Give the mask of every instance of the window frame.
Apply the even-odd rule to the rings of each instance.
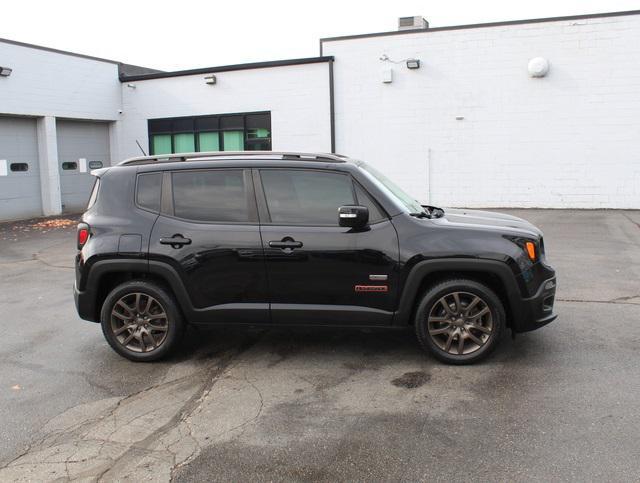
[[[200,168],[178,169],[167,170],[163,172],[162,189],[160,208],[160,215],[188,223],[206,225],[222,225],[259,226],[259,220],[253,181],[251,175],[251,169],[242,167],[227,167],[212,167]],[[245,188],[245,200],[247,204],[248,221],[220,221],[200,220],[185,218],[175,215],[172,174],[174,173],[197,172],[201,173],[207,171],[241,171],[243,181]]]
[[[354,201],[359,203],[356,191],[356,183],[371,199],[376,205],[384,217],[379,220],[369,223],[369,225],[375,225],[389,220],[388,214],[384,209],[366,189],[355,179],[351,173],[336,169],[301,167],[262,167],[253,169],[253,178],[255,186],[256,198],[259,200],[258,207],[261,225],[278,226],[305,227],[322,227],[337,228],[344,230],[345,228],[339,226],[338,212],[336,210],[336,224],[295,223],[291,222],[273,222],[271,217],[261,174],[262,171],[270,171],[274,170],[281,171],[307,171],[336,174],[348,177],[351,182],[351,189]]]

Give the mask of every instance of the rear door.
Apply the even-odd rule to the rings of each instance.
[[[396,300],[398,249],[397,234],[391,222],[382,210],[361,186],[356,183],[348,173],[329,170],[266,168],[255,171],[255,183],[261,210],[261,230],[269,282],[272,321],[279,324],[360,325],[390,325]],[[338,226],[338,208],[342,205],[366,204],[370,212],[370,223],[367,229],[355,230]]]
[[[154,226],[149,249],[150,263],[161,262],[171,265],[178,274],[188,294],[192,306],[191,321],[202,323],[226,323],[231,322],[264,323],[269,321],[266,275],[253,188],[250,170],[231,168],[180,170],[164,173],[161,212]]]

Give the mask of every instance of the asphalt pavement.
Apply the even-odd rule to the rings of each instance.
[[[461,367],[444,366],[421,351],[411,331],[308,329],[234,329],[190,330],[178,355],[164,362],[138,365],[117,356],[103,340],[99,325],[79,320],[72,301],[75,220],[48,225],[27,222],[0,225],[0,408],[0,481],[16,480],[153,481],[348,481],[397,480],[622,481],[637,480],[640,473],[640,363],[640,211],[504,210],[530,220],[544,230],[548,261],[558,270],[557,321],[538,331],[503,340],[493,356],[483,364]]]

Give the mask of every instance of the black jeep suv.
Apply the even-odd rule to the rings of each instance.
[[[421,205],[368,164],[337,155],[263,152],[198,153],[136,158],[93,172],[97,178],[87,209],[79,225],[74,296],[81,318],[100,323],[108,343],[121,355],[135,361],[157,360],[176,348],[187,324],[303,325],[394,328],[413,327],[422,346],[443,362],[458,364],[476,362],[490,353],[507,327],[515,333],[533,330],[554,320],[553,307],[556,285],[554,270],[546,264],[542,233],[530,223],[512,216],[481,211],[447,210]]]

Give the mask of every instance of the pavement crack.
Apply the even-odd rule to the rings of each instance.
[[[140,452],[153,452],[152,448],[161,437],[185,422],[187,418],[201,407],[205,399],[221,376],[231,365],[234,359],[254,346],[261,338],[249,338],[235,349],[222,354],[217,363],[202,376],[204,381],[201,385],[200,389],[191,396],[175,413],[169,420],[146,437],[132,445],[122,454],[116,458],[109,469],[96,478],[97,483],[106,477],[110,471],[117,471],[119,467],[126,466],[133,458],[137,458]],[[177,465],[173,465],[171,469],[172,476]]]
[[[634,220],[627,214],[623,212],[621,212],[622,216],[624,217],[638,228],[640,229],[640,223],[639,223]]]

